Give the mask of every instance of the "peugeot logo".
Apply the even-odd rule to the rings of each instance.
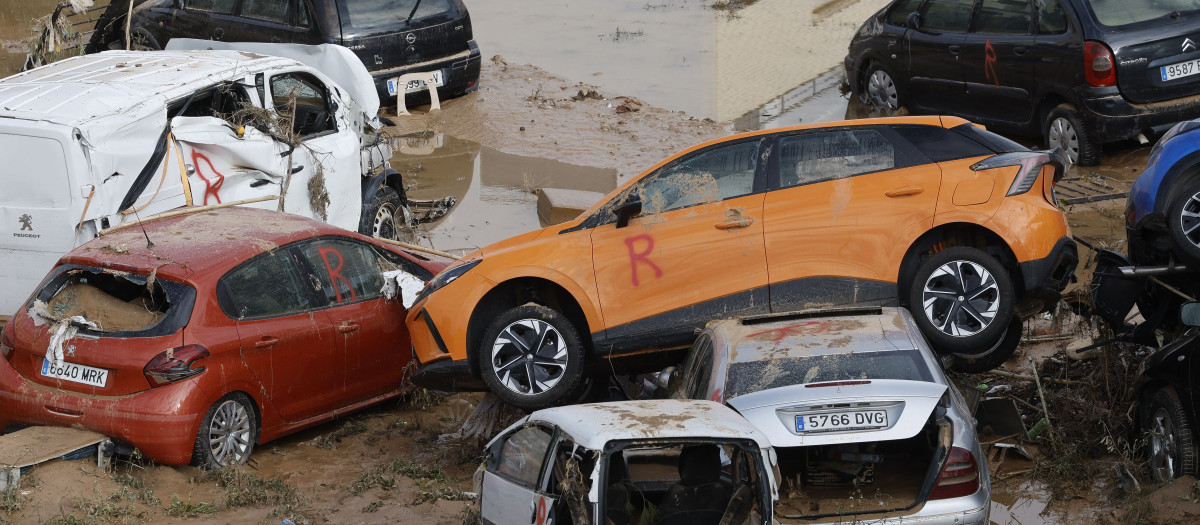
[[[410,33],[405,36],[406,43],[412,44],[415,43],[416,39],[417,39],[414,33]],[[1188,42],[1190,43],[1190,39]]]
[[[19,230],[33,230],[31,224],[32,218],[29,214],[24,214],[18,219],[20,223],[21,221],[22,226]]]
[[[1186,38],[1182,43],[1182,52],[1192,51],[1196,49],[1196,45],[1190,38]]]

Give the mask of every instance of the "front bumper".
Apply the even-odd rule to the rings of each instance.
[[[1058,295],[1070,282],[1073,277],[1078,260],[1077,247],[1073,239],[1064,236],[1057,241],[1054,247],[1046,257],[1020,262],[1019,265],[1025,291],[1027,295],[1054,295],[1056,300]]]
[[[473,377],[468,362],[464,361],[453,361],[449,359],[443,359],[426,364],[419,365],[416,371],[411,377],[412,384],[432,390],[457,392],[466,391],[484,391],[488,389],[482,379]]]
[[[1135,104],[1128,101],[1120,94],[1116,87],[1110,88],[1089,88],[1081,90],[1077,95],[1079,102],[1077,107],[1080,117],[1096,142],[1105,143],[1135,138],[1139,133],[1166,127],[1182,121],[1200,117],[1200,95],[1146,104]]]
[[[440,99],[445,99],[461,95],[477,89],[481,70],[481,52],[473,39],[469,44],[468,51],[442,59],[417,64],[413,64],[382,70],[370,71],[382,102],[385,106],[387,100],[394,100],[396,96],[388,93],[387,80],[409,73],[442,70],[444,85],[437,88]],[[426,91],[420,91],[407,96],[422,98],[428,96]]]
[[[12,424],[80,427],[100,433],[116,441],[131,444],[148,458],[163,464],[185,464],[190,463],[198,427],[208,408],[207,397],[198,385],[199,377],[125,396],[88,396],[39,385],[25,379],[5,359],[0,359],[0,418],[0,429]]]

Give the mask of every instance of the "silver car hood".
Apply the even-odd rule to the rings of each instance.
[[[871,380],[859,382],[845,382],[792,385],[745,394],[726,401],[767,436],[774,447],[789,447],[906,439],[920,432],[947,389],[946,385],[929,382],[901,380]],[[874,411],[886,412],[887,424],[881,428],[797,432],[795,420],[797,416]]]

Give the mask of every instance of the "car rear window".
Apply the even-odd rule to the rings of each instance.
[[[345,0],[345,5],[349,20],[349,25],[356,29],[368,29],[394,26],[400,24],[409,19],[416,20],[450,12],[453,8],[451,0]]]
[[[141,275],[111,272],[89,267],[66,265],[60,267],[44,284],[28,306],[52,323],[78,316],[95,325],[96,329],[86,328],[82,332],[115,337],[151,337],[171,334],[187,324],[195,297],[195,290],[188,285]]]
[[[736,363],[729,365],[725,387],[726,398],[731,399],[739,395],[785,386],[834,381],[872,379],[890,379],[932,382],[932,374],[918,350],[899,350],[897,351],[843,353],[748,362]]]
[[[932,161],[937,162],[991,155],[997,153],[1013,151],[1028,151],[1026,147],[995,134],[965,123],[950,130],[938,126],[922,125],[898,125],[893,128],[905,139]]]
[[[1168,20],[1189,17],[1200,12],[1200,5],[1194,0],[1087,0],[1083,2],[1089,7],[1095,20],[1100,24],[1112,28],[1122,28],[1160,19],[1164,22]]]

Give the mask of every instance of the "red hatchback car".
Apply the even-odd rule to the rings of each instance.
[[[444,266],[313,219],[256,209],[230,208],[157,220],[99,237],[66,254],[0,334],[0,429],[11,424],[81,426],[137,448],[144,456],[165,464],[191,463],[212,468],[246,462],[254,446],[397,395],[412,352],[401,300],[383,298],[384,272],[401,269],[426,281]]]

